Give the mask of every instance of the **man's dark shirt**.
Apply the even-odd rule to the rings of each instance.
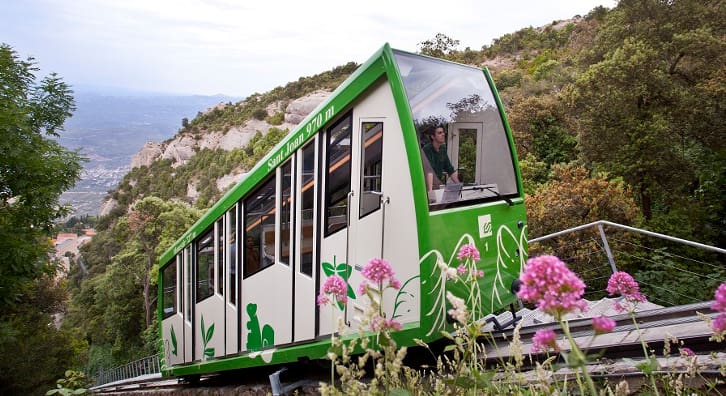
[[[447,172],[449,176],[454,173],[454,169],[446,153],[447,149],[445,144],[440,145],[438,153],[434,148],[432,144],[430,143],[423,146],[423,150],[427,157],[431,166],[440,181],[443,177],[443,173]]]

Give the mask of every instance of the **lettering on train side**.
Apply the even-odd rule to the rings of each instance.
[[[268,167],[267,171],[270,172],[276,168],[284,159],[288,157],[294,152],[323,125],[335,116],[335,107],[331,105],[331,106],[317,114],[314,118],[310,120],[302,131],[284,146],[271,158],[267,162]]]

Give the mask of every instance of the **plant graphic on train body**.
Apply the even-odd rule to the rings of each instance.
[[[340,276],[345,282],[347,286],[347,297],[351,299],[355,299],[356,297],[355,293],[349,283],[349,278],[352,273],[352,267],[345,263],[337,263],[337,256],[333,255],[333,263],[327,262],[322,262],[322,269],[326,276],[330,277],[334,275]],[[344,309],[344,302],[339,299],[336,302],[339,309],[342,310]]]
[[[246,309],[250,319],[246,325],[249,331],[246,346],[249,351],[257,351],[265,347],[274,345],[274,329],[268,324],[264,325],[260,330],[260,324],[257,315],[257,304],[252,303],[248,304]]]
[[[215,348],[212,347],[208,348],[207,346],[213,336],[214,332],[214,328],[215,326],[213,322],[209,327],[205,329],[205,324],[204,317],[202,314],[201,319],[201,332],[203,343],[203,353],[205,359],[214,357],[215,353]]]
[[[175,356],[178,356],[178,342],[176,336],[175,331],[173,326],[171,326],[170,331],[170,336],[172,347],[171,353]]]

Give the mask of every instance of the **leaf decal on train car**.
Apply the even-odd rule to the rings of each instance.
[[[274,345],[274,330],[271,326],[267,324],[261,329],[258,317],[257,316],[257,304],[249,303],[246,308],[248,314],[250,318],[246,325],[249,331],[248,334],[246,348],[251,351],[258,351],[264,347],[269,347]]]
[[[201,319],[201,333],[203,342],[204,354],[206,358],[214,357],[215,353],[215,348],[211,347],[207,349],[207,345],[211,339],[214,333],[214,323],[210,324],[209,328],[205,328],[204,316],[202,314]]]
[[[396,319],[411,311],[410,307],[407,308],[406,312],[402,313],[398,313],[399,307],[403,306],[406,307],[406,304],[411,302],[415,300],[415,295],[407,291],[406,290],[407,286],[413,281],[420,278],[420,274],[415,276],[405,281],[401,287],[396,295],[394,302],[394,307],[393,312],[391,316],[392,319]]]
[[[337,256],[333,255],[333,263],[325,262],[322,263],[322,268],[325,275],[329,277],[334,275],[338,275],[346,282],[347,288],[347,295],[349,299],[357,299],[354,291],[350,285],[348,280],[352,273],[352,266],[345,263],[337,263]],[[344,308],[343,303],[338,300],[338,308],[343,311]]]
[[[170,331],[170,336],[172,348],[171,353],[175,356],[177,356],[178,350],[178,344],[175,332],[173,325],[172,324]]]
[[[523,270],[528,257],[526,246],[527,245],[526,234],[527,224],[520,231],[519,238],[511,231],[509,227],[502,225],[497,231],[497,269],[492,289],[491,300],[492,310],[494,305],[494,299],[501,303],[501,297],[498,289],[507,290],[509,288],[505,285],[502,273],[502,269],[508,269],[507,260],[514,264],[517,257],[519,262],[519,272],[520,274]],[[515,258],[512,258],[504,243],[505,232],[515,244]]]

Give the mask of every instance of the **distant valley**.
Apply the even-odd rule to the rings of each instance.
[[[67,121],[58,142],[70,149],[79,149],[89,161],[85,163],[82,178],[73,189],[64,193],[61,198],[61,203],[73,205],[75,215],[91,214],[96,215],[108,190],[112,190],[130,169],[131,158],[148,141],[163,141],[174,136],[181,127],[182,119],[186,118],[190,121],[199,113],[221,102],[235,102],[241,99],[221,95],[209,96],[187,96],[152,94],[116,94],[112,92],[93,91],[84,89],[74,92],[77,110]]]

